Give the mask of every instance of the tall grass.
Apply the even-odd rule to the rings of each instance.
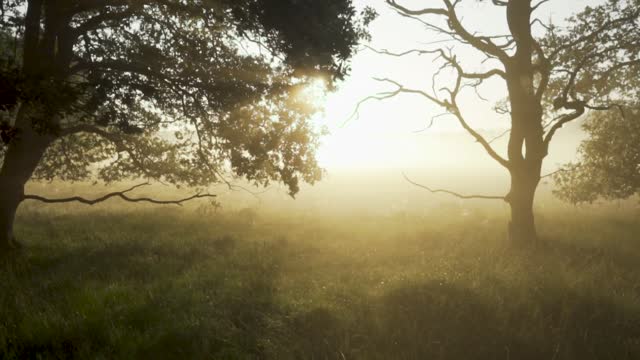
[[[478,209],[462,214],[452,209],[423,216],[400,214],[385,216],[332,216],[313,214],[260,214],[254,219],[245,212],[207,214],[176,209],[145,207],[134,209],[126,208],[26,207],[20,212],[17,233],[26,246],[20,255],[0,260],[0,353],[5,358],[188,359],[640,359],[640,223],[635,212],[545,210],[538,218],[544,243],[534,247],[518,248],[505,241],[505,215]]]

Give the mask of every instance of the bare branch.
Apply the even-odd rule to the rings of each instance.
[[[392,92],[386,92],[380,93],[376,95],[369,96],[359,101],[356,105],[356,107],[351,115],[345,120],[341,126],[343,127],[352,120],[359,118],[359,111],[363,104],[371,100],[377,100],[379,101],[391,98],[399,94],[400,90]]]
[[[490,143],[475,130],[471,128],[458,109],[457,110],[457,105],[453,105],[456,107],[454,114],[458,119],[463,128],[475,138],[477,142],[481,144],[487,153],[495,160],[504,167],[508,169],[511,167],[509,161],[505,159],[501,156],[492,148]]]
[[[411,10],[401,5],[397,4],[395,0],[387,0],[388,4],[398,10],[406,14],[416,16],[433,14],[431,15],[448,15],[447,9],[435,8],[427,8],[419,10]]]
[[[614,104],[602,105],[593,105],[587,104],[586,103],[585,108],[596,111],[605,111],[610,110],[615,108],[618,109],[622,117],[625,118],[626,116],[624,108],[624,106],[620,104],[618,104],[612,103]]]
[[[112,198],[119,198],[128,202],[135,202],[133,203],[144,202],[162,205],[181,205],[186,202],[196,199],[217,197],[216,195],[208,194],[196,194],[186,198],[174,200],[158,200],[147,197],[135,198],[130,197],[126,194],[136,189],[144,186],[151,185],[148,183],[141,183],[123,191],[115,192],[110,193],[95,199],[87,199],[82,197],[76,196],[65,198],[60,198],[54,199],[36,195],[24,195],[22,200],[33,200],[51,204],[55,204],[77,202],[88,205],[94,205],[105,201]]]
[[[471,127],[462,115],[456,101],[457,96],[462,86],[463,72],[460,66],[453,57],[447,56],[444,51],[440,51],[443,58],[447,61],[449,65],[455,68],[458,72],[458,77],[455,85],[453,89],[442,89],[450,94],[450,100],[441,100],[432,95],[420,90],[408,89],[399,83],[393,80],[385,78],[375,78],[376,81],[387,82],[397,86],[397,90],[388,93],[378,94],[384,96],[377,96],[369,97],[361,101],[356,109],[356,113],[362,103],[371,99],[381,100],[396,96],[401,93],[417,94],[422,96],[434,103],[442,107],[456,117],[463,128],[476,139],[477,142],[481,144],[490,157],[506,168],[510,167],[509,161],[500,156],[491,146],[489,142],[485,139],[475,130]]]
[[[390,51],[386,49],[383,49],[379,50],[374,48],[367,45],[363,45],[366,46],[364,47],[378,54],[386,55],[396,57],[400,57],[413,54],[421,55],[428,54],[435,54],[440,53],[441,50],[427,50],[413,49],[409,50],[399,53],[395,53]]]
[[[378,81],[391,83],[398,88],[394,91],[383,93],[368,97],[360,101],[357,105],[353,115],[349,119],[349,120],[357,115],[360,107],[364,102],[371,100],[382,100],[396,96],[401,93],[417,94],[438,105],[457,118],[462,127],[480,143],[488,154],[501,165],[510,169],[509,161],[502,157],[491,147],[490,143],[471,127],[462,115],[461,111],[457,103],[457,97],[462,89],[470,85],[463,82],[465,80],[477,80],[473,86],[477,93],[477,87],[481,85],[483,81],[494,76],[499,76],[505,79],[506,75],[505,71],[498,69],[492,69],[483,73],[466,73],[454,55],[446,53],[444,49],[430,50],[426,50],[414,49],[399,53],[394,53],[387,50],[377,50],[369,47],[369,49],[377,53],[392,56],[403,56],[411,54],[438,54],[436,59],[440,58],[444,59],[444,63],[433,75],[432,87],[433,95],[421,90],[406,88],[401,84],[396,81],[386,78],[373,78]],[[455,83],[452,88],[442,88],[437,92],[435,88],[435,79],[441,71],[447,68],[452,68],[456,70],[458,75]],[[455,18],[454,7],[457,2],[453,4],[448,0],[443,0],[449,8],[448,15],[452,23],[451,17]],[[449,93],[449,99],[441,99],[437,97],[439,91]],[[481,42],[485,41],[490,42],[487,38],[477,37],[476,40]]]
[[[493,138],[494,139],[489,140],[488,143],[491,144],[505,136],[511,132],[511,129],[509,129],[507,130]]]
[[[552,30],[552,28],[546,24],[541,20],[539,18],[535,18],[531,23],[532,28],[533,26],[533,25],[537,24],[543,27],[545,30],[550,31]]]
[[[499,59],[504,63],[508,62],[510,57],[505,51],[493,42],[492,42],[490,38],[480,36],[476,36],[470,33],[462,24],[455,11],[455,4],[453,4],[448,0],[444,0],[448,10],[449,27],[459,36],[464,40],[477,49],[485,53],[493,56]]]
[[[420,130],[413,131],[413,133],[419,133],[424,132],[431,128],[434,124],[437,119],[441,117],[447,116],[451,116],[454,115],[449,112],[446,112],[433,116],[431,119],[428,125],[424,128]]]
[[[481,144],[487,153],[495,160],[505,168],[509,169],[510,165],[509,161],[505,159],[497,153],[486,139],[470,126],[463,116],[457,103],[457,96],[460,90],[464,73],[461,67],[454,58],[448,57],[450,58],[446,58],[449,62],[458,72],[458,76],[454,90],[450,91],[451,97],[451,101],[450,105],[452,113],[458,118],[459,122],[465,130],[475,138],[477,142]]]
[[[406,88],[398,82],[391,79],[385,78],[374,78],[374,80],[381,82],[387,82],[393,84],[399,88],[393,92],[394,96],[400,93],[404,93],[415,94],[420,95],[437,104],[449,110],[450,110],[450,104],[435,97],[421,90],[412,89]]]
[[[536,4],[537,5],[532,6],[531,10],[532,14],[534,12],[540,7],[544,4],[550,1],[551,0],[541,0],[541,1]]]
[[[568,114],[562,115],[554,125],[550,129],[544,139],[545,148],[548,152],[549,145],[556,132],[566,124],[578,118],[583,115],[585,111],[584,105],[582,106],[576,106],[573,112]]]
[[[552,172],[542,176],[541,175],[541,179],[548,178],[553,176],[559,173],[565,172],[569,170],[565,169],[559,169],[557,170]]]
[[[417,16],[410,15],[402,12],[396,9],[396,11],[400,16],[419,22],[427,28],[437,33],[447,34],[453,38],[449,40],[453,40],[460,41],[456,36],[455,32],[448,31],[438,25],[432,24],[424,20]]]
[[[503,70],[497,69],[493,69],[483,73],[471,73],[463,72],[459,75],[467,79],[472,79],[485,80],[489,78],[494,76],[498,76],[504,79],[506,79],[506,74]]]
[[[462,41],[487,54],[499,59],[504,63],[509,62],[509,56],[504,49],[494,43],[490,37],[482,36],[477,36],[469,32],[462,24],[456,13],[455,8],[459,1],[452,2],[449,0],[442,0],[446,8],[429,8],[418,10],[412,10],[400,5],[394,0],[386,0],[386,2],[400,13],[407,16],[438,15],[446,17],[448,26],[452,32],[445,31],[442,29],[436,29],[453,37],[459,37]],[[498,1],[493,3],[500,6],[502,1]],[[432,23],[427,25],[433,27]]]
[[[426,190],[432,193],[442,193],[451,195],[461,199],[474,199],[497,200],[501,200],[506,201],[506,196],[499,196],[477,195],[466,195],[462,194],[452,191],[444,189],[433,189],[429,187],[415,182],[408,178],[404,172],[403,176],[405,180],[413,185]]]

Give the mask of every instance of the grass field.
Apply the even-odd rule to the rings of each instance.
[[[532,248],[516,248],[505,241],[505,214],[478,210],[463,215],[451,210],[428,215],[346,216],[222,212],[213,214],[175,208],[122,208],[43,207],[27,205],[20,210],[17,233],[26,246],[19,256],[0,260],[0,352],[4,358],[183,359],[640,359],[640,224],[637,211],[545,210],[537,217],[544,243]]]

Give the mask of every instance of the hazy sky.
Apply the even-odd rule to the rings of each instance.
[[[325,138],[319,155],[321,163],[330,173],[348,169],[404,169],[439,169],[444,172],[454,169],[473,167],[500,170],[473,139],[461,129],[456,120],[450,117],[440,117],[430,129],[423,131],[433,116],[442,113],[441,109],[418,96],[404,95],[380,102],[374,100],[363,105],[358,117],[343,125],[350,116],[359,100],[380,91],[393,90],[393,85],[375,82],[372,77],[393,78],[407,87],[428,90],[432,87],[432,75],[440,64],[434,64],[432,56],[412,56],[401,58],[392,58],[364,49],[354,58],[351,76],[342,84],[337,92],[328,96],[325,105],[325,114],[317,121],[329,128],[331,135]],[[372,47],[398,52],[413,48],[432,49],[438,46],[454,46],[455,42],[440,42],[446,38],[427,30],[419,23],[399,16],[381,0],[355,0],[358,6],[372,6],[379,12],[379,18],[371,25]],[[508,119],[497,115],[491,109],[495,101],[504,99],[506,92],[498,79],[483,87],[480,92],[489,102],[479,101],[471,89],[462,99],[462,109],[469,122],[489,139],[509,127]],[[472,32],[494,35],[507,33],[504,9],[472,0],[464,0],[459,13],[465,26]],[[562,129],[554,144],[545,166],[549,170],[573,157],[580,135],[578,123]],[[552,0],[538,11],[538,18],[561,25],[566,17],[588,5],[597,5],[604,0]],[[492,64],[480,64],[481,58],[472,50],[456,45],[455,50],[469,69],[476,71],[485,69]],[[439,5],[439,0],[398,0],[411,9]],[[496,149],[504,154],[506,150],[506,141],[495,142]],[[441,77],[438,88],[451,83],[447,77]]]

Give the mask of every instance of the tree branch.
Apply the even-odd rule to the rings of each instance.
[[[118,152],[122,152],[127,153],[134,164],[143,173],[149,178],[153,178],[157,181],[161,182],[161,180],[158,176],[154,176],[147,168],[144,163],[131,147],[127,146],[126,141],[122,136],[105,130],[97,126],[89,124],[79,124],[74,126],[62,129],[59,133],[60,137],[72,135],[81,133],[92,134],[99,136],[113,144]]]
[[[76,38],[90,31],[95,30],[107,23],[112,22],[115,24],[127,18],[132,16],[139,8],[131,7],[131,6],[123,11],[105,12],[101,13],[86,20],[72,30],[74,38]]]
[[[590,33],[582,35],[576,39],[554,49],[548,57],[550,60],[554,60],[563,50],[568,49],[575,47],[579,44],[590,41],[594,39],[599,35],[606,30],[610,28],[614,28],[616,25],[625,23],[625,22],[636,19],[640,14],[640,8],[629,15],[629,16],[618,18],[605,22],[602,26],[595,30]]]
[[[461,199],[474,199],[497,200],[501,200],[505,201],[507,197],[503,196],[476,195],[466,195],[444,189],[433,189],[429,187],[415,182],[408,178],[404,172],[403,176],[405,180],[413,185],[426,190],[432,193],[442,193],[451,195]]]
[[[365,47],[374,52],[378,54],[391,56],[396,57],[401,57],[413,54],[422,55],[431,54],[439,54],[443,58],[449,62],[455,61],[454,59],[446,55],[442,49],[431,50],[411,49],[403,52],[397,53],[384,49],[379,50],[366,45]],[[498,76],[506,80],[506,74],[503,70],[499,69],[492,69],[482,73],[472,73],[463,71],[460,67],[461,74],[463,78],[470,79],[485,80],[490,78],[494,76]]]
[[[543,179],[547,178],[552,177],[557,174],[560,173],[566,172],[569,170],[562,168],[552,172],[545,175],[543,175],[539,178]]]
[[[441,56],[452,66],[458,71],[458,77],[454,89],[444,89],[450,94],[450,100],[440,100],[434,95],[430,95],[424,91],[412,89],[408,89],[396,81],[385,78],[373,78],[377,81],[390,83],[398,87],[395,91],[379,94],[376,96],[371,96],[364,99],[359,102],[353,114],[348,121],[357,115],[360,107],[365,102],[372,99],[381,100],[397,96],[401,93],[417,94],[422,96],[434,103],[442,107],[456,117],[463,128],[476,139],[477,142],[481,144],[490,157],[491,157],[504,167],[508,169],[510,166],[510,162],[501,156],[491,147],[490,143],[475,130],[471,127],[462,115],[456,101],[458,95],[460,90],[463,77],[463,73],[461,68],[454,58],[448,56],[442,52]]]
[[[372,95],[365,98],[359,101],[356,105],[356,107],[353,112],[342,124],[343,127],[349,122],[354,119],[358,119],[359,117],[360,107],[361,109],[362,105],[370,100],[376,100],[380,101],[394,97],[400,93],[400,89],[392,92],[383,92],[376,95]]]
[[[560,117],[556,123],[552,126],[547,134],[544,139],[544,143],[546,151],[548,152],[549,145],[556,132],[566,124],[578,118],[583,115],[585,111],[585,106],[576,106],[573,113],[566,114]]]
[[[483,36],[476,36],[469,32],[462,24],[455,11],[458,1],[452,2],[449,0],[442,0],[444,4],[445,8],[427,8],[419,10],[411,10],[399,4],[394,0],[386,0],[386,2],[400,13],[409,16],[434,15],[444,16],[447,20],[447,24],[452,32],[442,31],[452,36],[457,36],[465,42],[477,49],[487,54],[499,59],[504,63],[509,62],[509,56],[506,51],[492,41],[489,37]],[[493,3],[500,4],[500,1]]]
[[[531,11],[532,12],[534,12],[544,4],[550,1],[551,0],[540,0],[536,5],[532,6]]]
[[[511,132],[511,127],[500,134],[496,136],[487,142],[490,144],[491,144],[502,138]]]
[[[510,57],[505,51],[493,42],[488,37],[476,36],[470,33],[462,24],[455,11],[455,6],[457,2],[453,4],[448,0],[444,0],[448,10],[449,27],[464,40],[477,49],[483,52],[499,59],[505,64],[509,61]]]
[[[386,78],[374,78],[374,80],[381,82],[387,82],[392,84],[398,87],[397,91],[386,93],[388,94],[392,94],[396,95],[400,93],[416,94],[420,95],[446,109],[449,110],[451,105],[447,102],[441,100],[421,90],[405,88],[405,87],[396,81]]]
[[[405,14],[414,16],[427,15],[431,14],[434,15],[442,15],[447,16],[449,12],[445,9],[439,8],[427,8],[419,10],[411,10],[403,6],[398,4],[395,0],[387,0],[387,3],[391,6]]]
[[[158,200],[147,197],[135,198],[130,197],[126,194],[136,189],[144,186],[151,185],[148,183],[141,183],[123,191],[115,192],[110,193],[95,199],[87,199],[82,197],[76,196],[65,198],[60,198],[54,199],[36,195],[24,195],[22,200],[33,200],[51,204],[55,204],[77,202],[88,205],[94,205],[105,201],[112,198],[119,198],[128,202],[135,202],[133,203],[144,202],[162,205],[181,205],[186,202],[196,199],[205,198],[211,198],[216,197],[216,195],[210,194],[199,194],[199,193],[189,197],[175,200]]]

